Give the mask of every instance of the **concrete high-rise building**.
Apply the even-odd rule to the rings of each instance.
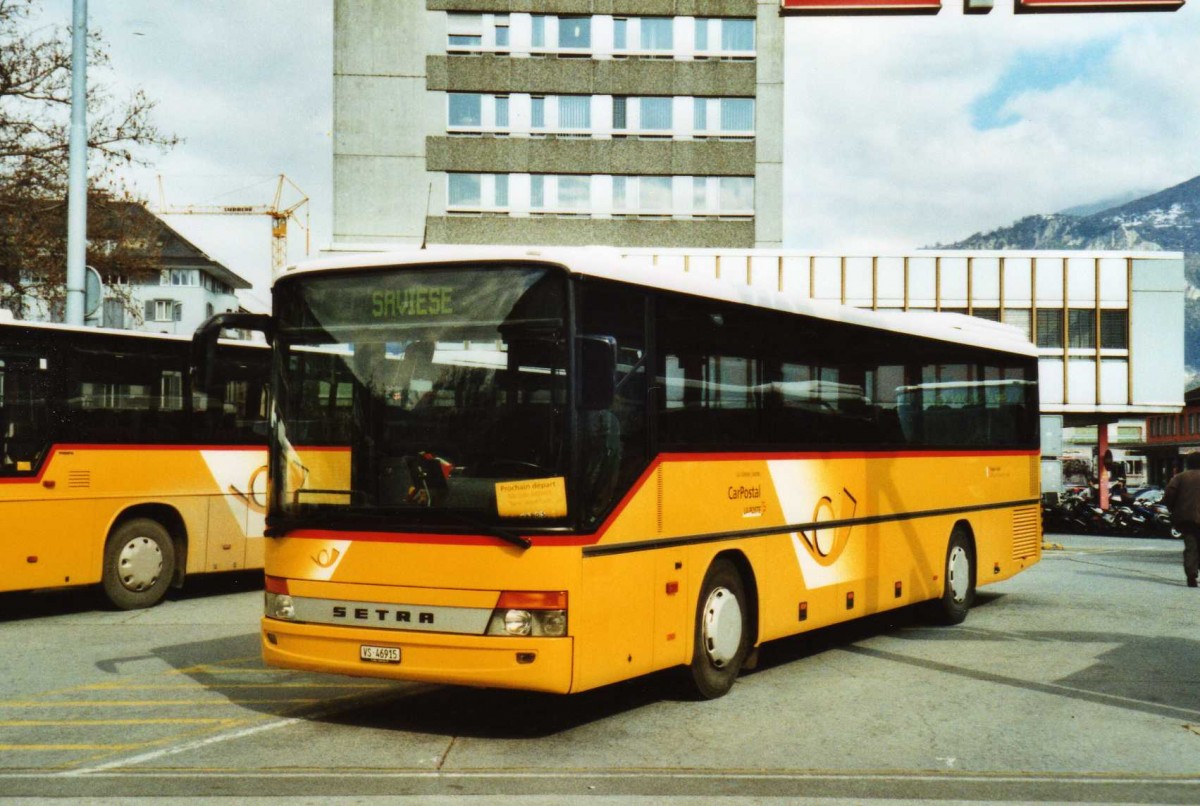
[[[336,0],[334,67],[334,244],[415,245],[421,243],[612,244],[625,246],[776,247],[782,245],[783,26],[776,0]]]

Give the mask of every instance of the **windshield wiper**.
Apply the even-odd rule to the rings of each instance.
[[[479,530],[488,536],[492,536],[525,550],[531,547],[533,543],[530,539],[502,527],[486,523],[471,517],[452,512],[441,512],[440,514],[455,520],[463,524]]]

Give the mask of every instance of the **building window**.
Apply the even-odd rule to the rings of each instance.
[[[1094,309],[1068,309],[1068,343],[1070,348],[1096,348],[1096,313]]]
[[[753,55],[755,48],[755,21],[751,19],[726,19],[696,18],[695,23],[695,52],[699,54],[722,54],[735,56]],[[719,38],[719,47],[715,45]]]
[[[543,129],[546,127],[545,118],[545,98],[541,96],[533,96],[531,99],[531,127],[534,129]]]
[[[672,99],[668,97],[645,97],[640,99],[640,129],[657,131],[662,130],[669,131],[672,127]]]
[[[623,96],[613,96],[613,130],[625,130],[627,127],[627,98]]]
[[[509,178],[507,174],[498,174],[494,176],[495,186],[495,191],[494,196],[496,208],[507,208],[509,204],[508,191]]]
[[[1002,315],[1002,321],[1017,328],[1023,332],[1026,339],[1030,339],[1032,334],[1031,327],[1031,313],[1029,309],[1013,309],[1004,309]]]
[[[145,320],[149,322],[177,322],[182,320],[182,303],[167,299],[156,299],[145,301]]]
[[[638,178],[638,200],[640,210],[648,212],[670,212],[673,206],[671,177],[657,177],[643,176]]]
[[[613,23],[613,47],[614,51],[624,51],[628,49],[628,20],[624,18],[614,18]]]
[[[496,129],[506,129],[510,126],[509,117],[509,96],[496,96],[494,109],[495,125]]]
[[[507,50],[510,44],[510,36],[509,19],[507,15],[499,15],[495,18],[494,39],[496,48],[502,50]]]
[[[449,173],[448,178],[448,202],[449,206],[479,207],[482,199],[481,186],[481,175],[476,173]]]
[[[673,47],[673,18],[648,17],[640,19],[640,50],[651,52],[671,51]]]
[[[721,48],[723,52],[738,53],[744,53],[753,52],[755,48],[754,36],[755,32],[755,21],[750,19],[723,19],[721,23]]]
[[[558,22],[558,47],[565,49],[585,49],[590,48],[590,17],[559,17]]]
[[[192,269],[171,269],[162,271],[160,278],[160,284],[165,286],[168,285],[178,287],[191,287],[200,285],[200,271]]]
[[[693,192],[692,205],[695,212],[702,213],[708,210],[708,198],[707,189],[708,183],[706,177],[693,177]]]
[[[739,212],[753,212],[754,202],[753,177],[719,177],[719,210],[726,213]]]
[[[754,131],[754,100],[747,98],[721,98],[720,103],[721,133],[750,133]]]
[[[1124,309],[1117,310],[1102,310],[1100,314],[1100,328],[1101,348],[1108,349],[1128,349],[1128,311]]]
[[[546,19],[546,15],[533,15],[531,19],[531,45],[535,48],[545,48],[545,39]]]
[[[557,177],[558,207],[567,210],[587,210],[590,206],[591,176],[561,175]]]
[[[530,203],[532,209],[543,209],[545,206],[545,176],[541,174],[532,174],[530,181]]]
[[[450,13],[447,17],[448,44],[450,50],[461,49],[474,49],[482,47],[483,18],[481,14]]]
[[[1036,317],[1037,346],[1044,348],[1063,348],[1063,313],[1061,309],[1037,309]]]
[[[996,308],[983,308],[977,307],[972,310],[972,315],[977,318],[993,322],[1000,322],[1000,311]]]
[[[623,210],[627,209],[627,182],[628,180],[626,176],[616,176],[612,177],[613,197],[612,206],[614,210]]]
[[[478,127],[482,125],[482,98],[481,94],[451,93],[448,96],[448,122],[451,127]]]
[[[560,96],[558,101],[559,127],[563,129],[590,129],[591,125],[590,115],[591,101],[591,96]]]

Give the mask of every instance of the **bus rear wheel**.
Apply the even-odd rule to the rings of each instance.
[[[709,568],[702,586],[697,606],[693,657],[688,670],[689,692],[699,699],[715,699],[727,693],[734,683],[749,651],[750,633],[748,622],[748,609],[743,581],[735,566],[727,560],[718,557]]]
[[[965,529],[960,526],[952,531],[948,544],[944,567],[944,589],[941,597],[928,603],[928,611],[932,620],[940,624],[951,625],[962,623],[965,619],[975,597],[976,561],[973,545],[969,535]]]
[[[115,528],[106,543],[103,563],[102,582],[105,594],[115,607],[124,610],[145,608],[157,604],[164,596],[175,571],[175,556],[174,545],[167,530],[156,521],[146,518],[137,518],[124,522]]]

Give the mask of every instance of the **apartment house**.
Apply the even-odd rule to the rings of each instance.
[[[335,4],[334,245],[414,245],[422,243],[617,244],[628,246],[751,247],[782,244],[782,98],[783,28],[778,3],[749,0],[426,0],[417,2],[338,0]]]

